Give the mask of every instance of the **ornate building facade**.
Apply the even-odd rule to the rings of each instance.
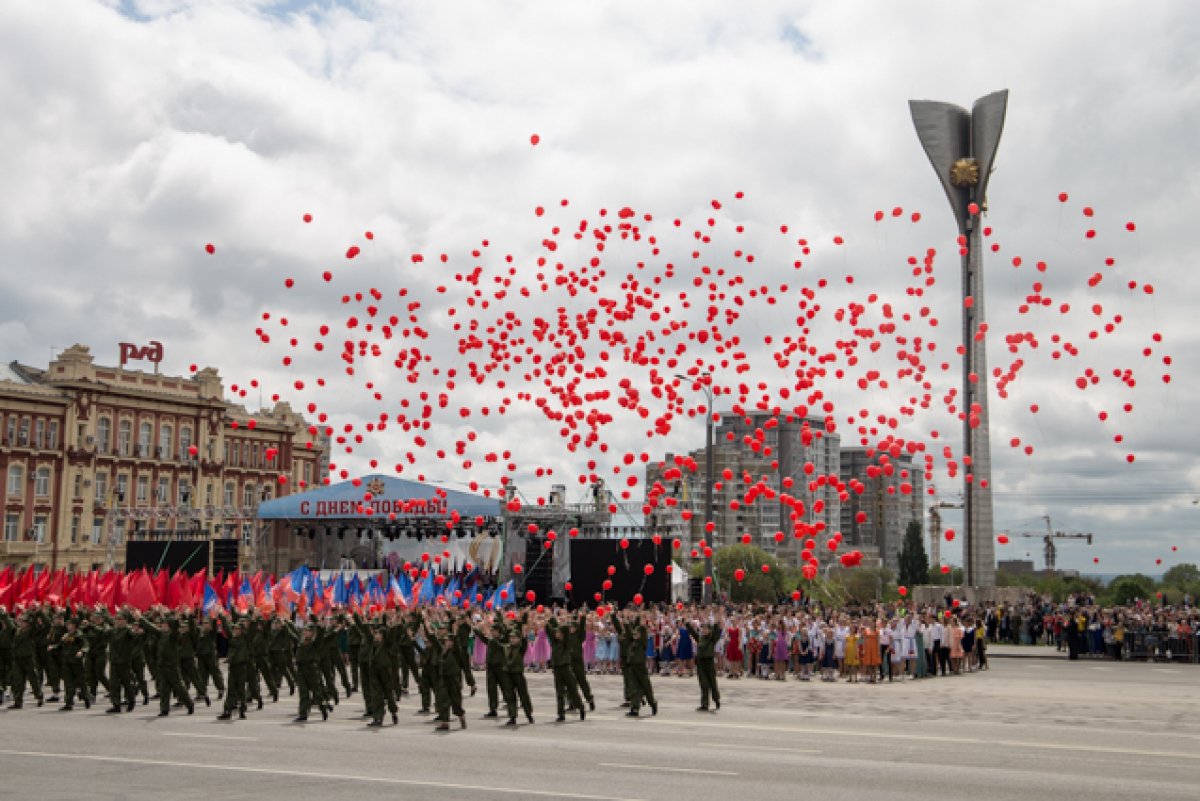
[[[254,414],[224,399],[223,379],[210,367],[185,378],[95,364],[88,348],[78,344],[60,353],[44,370],[14,363],[0,367],[0,504],[4,526],[0,546],[0,563],[78,569],[124,567],[126,541],[151,540],[207,542],[211,544],[237,542],[237,567],[281,572],[307,560],[310,544],[273,525],[265,525],[256,520],[258,503],[322,483],[328,461],[328,439],[283,402]],[[189,571],[213,565],[191,564]]]

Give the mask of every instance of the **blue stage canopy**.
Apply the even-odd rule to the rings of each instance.
[[[467,522],[478,516],[495,517],[500,516],[500,500],[470,493],[383,475],[368,475],[356,481],[348,481],[269,501],[259,505],[258,518],[265,520],[296,520],[309,521],[363,519],[401,520],[419,518],[447,518],[456,510]]]

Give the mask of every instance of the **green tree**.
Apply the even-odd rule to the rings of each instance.
[[[731,601],[735,603],[750,602],[774,603],[782,596],[789,592],[796,585],[789,571],[782,568],[775,558],[762,549],[751,545],[738,544],[721,548],[714,553],[714,572],[721,592],[728,592]],[[739,569],[744,571],[743,581],[738,582],[734,576]],[[764,574],[762,565],[768,565],[768,571]]]
[[[921,522],[911,521],[907,527],[901,552],[899,556],[899,583],[908,586],[917,586],[929,583],[929,564],[923,541]]]
[[[1200,585],[1200,569],[1194,563],[1181,563],[1170,568],[1164,573],[1161,584],[1165,587],[1170,587],[1186,591],[1190,587]]]
[[[1149,577],[1142,574],[1118,576],[1108,587],[1108,598],[1111,603],[1117,605],[1127,605],[1137,598],[1146,599],[1153,599],[1156,591],[1155,582]]]
[[[878,600],[885,601],[896,600],[899,596],[895,580],[895,575],[890,569],[881,568],[857,567],[855,568],[838,568],[832,571],[830,576],[831,580],[841,585],[848,600],[860,603],[866,603]]]

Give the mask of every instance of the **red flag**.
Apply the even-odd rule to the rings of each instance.
[[[11,611],[14,606],[13,599],[15,595],[16,585],[9,584],[0,588],[0,607]]]
[[[151,581],[158,602],[164,602],[168,594],[169,572],[166,570],[157,570]]]
[[[129,605],[140,611],[146,611],[156,604],[158,599],[153,582],[145,570],[141,570],[128,577],[126,600]]]

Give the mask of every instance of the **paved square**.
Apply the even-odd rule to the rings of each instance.
[[[715,715],[696,712],[698,693],[695,679],[655,678],[660,715],[631,721],[620,715],[620,677],[592,676],[598,709],[583,722],[554,723],[550,674],[529,674],[537,724],[510,731],[479,717],[487,709],[481,695],[467,700],[468,728],[436,735],[409,696],[402,702],[400,724],[373,731],[363,726],[359,696],[342,702],[328,723],[293,724],[295,700],[285,698],[237,723],[217,722],[217,707],[158,719],[153,704],[116,718],[94,710],[63,713],[49,706],[0,713],[0,774],[5,797],[139,799],[315,799],[372,797],[411,799],[771,799],[1053,799],[1057,801],[1143,798],[1165,801],[1200,798],[1200,671],[1196,667],[995,657],[988,673],[879,686],[746,680],[722,681],[723,709]]]

